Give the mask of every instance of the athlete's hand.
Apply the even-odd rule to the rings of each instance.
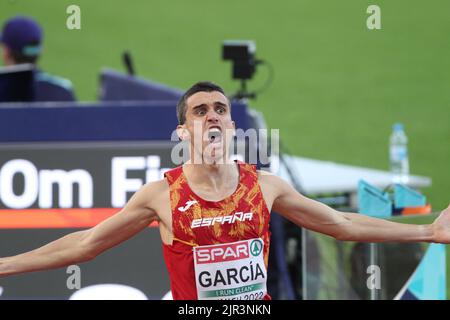
[[[450,242],[450,204],[446,209],[442,211],[438,218],[433,222],[431,226],[433,231],[433,242],[449,244]]]

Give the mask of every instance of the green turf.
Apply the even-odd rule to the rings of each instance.
[[[46,33],[45,55],[41,64],[48,71],[70,78],[74,83],[79,99],[96,100],[99,70],[105,66],[121,69],[120,55],[125,48],[133,53],[139,75],[185,89],[197,80],[208,79],[221,83],[228,91],[235,91],[239,85],[230,79],[230,64],[221,61],[221,44],[223,39],[252,39],[256,41],[258,56],[271,62],[275,71],[273,86],[250,105],[264,112],[270,127],[280,129],[281,137],[292,153],[303,156],[380,169],[388,169],[388,139],[392,124],[397,121],[403,122],[410,141],[410,166],[413,174],[429,176],[434,180],[432,188],[424,190],[435,211],[444,209],[450,201],[450,19],[450,2],[446,0],[415,1],[403,0],[377,0],[382,16],[382,30],[369,31],[366,27],[366,8],[374,1],[358,0],[312,0],[270,1],[253,0],[239,1],[174,0],[170,1],[58,0],[1,0],[0,5],[0,22],[11,15],[19,13],[32,15],[42,22]],[[66,29],[66,7],[74,2],[81,7],[82,30]],[[252,85],[254,89],[264,83],[268,71],[261,67]]]

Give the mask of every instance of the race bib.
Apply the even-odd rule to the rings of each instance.
[[[263,254],[264,250],[264,243],[261,238],[247,240],[224,244],[213,245],[194,247],[194,260],[196,283],[198,299],[215,300],[225,299],[252,300],[261,300],[266,294],[267,271],[265,267]]]

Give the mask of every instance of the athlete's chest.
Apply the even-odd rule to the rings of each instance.
[[[270,212],[274,200],[270,188],[263,183],[261,183],[258,188],[249,188],[245,186],[240,186],[236,187],[233,194],[231,188],[220,193],[216,193],[205,190],[197,189],[194,193],[191,188],[185,190],[181,188],[176,193],[168,189],[159,205],[158,212],[161,221],[172,233],[173,219],[191,222],[194,229],[199,226],[211,226],[233,224],[242,221],[247,222],[252,219],[253,214],[260,215],[264,214],[265,209]]]
[[[230,183],[219,189],[214,189],[209,187],[192,185],[185,189],[185,193],[191,193],[195,195],[199,198],[211,202],[218,202],[231,196],[235,191],[238,187],[238,183]]]
[[[176,238],[181,238],[197,245],[204,245],[230,242],[261,237],[268,229],[269,218],[270,214],[264,203],[260,192],[252,193],[245,189],[239,189],[231,196],[217,202],[209,201],[202,199],[197,196],[186,194],[181,198],[176,207],[172,209],[172,225],[173,233]]]

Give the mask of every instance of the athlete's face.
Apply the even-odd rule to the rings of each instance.
[[[208,163],[218,163],[228,156],[228,147],[234,133],[235,125],[231,118],[230,107],[228,99],[221,93],[216,90],[211,92],[198,92],[194,94],[187,99],[186,116],[185,124],[177,127],[183,140],[190,140],[191,150],[191,161],[196,162],[199,160]],[[193,151],[200,159],[192,159]]]

